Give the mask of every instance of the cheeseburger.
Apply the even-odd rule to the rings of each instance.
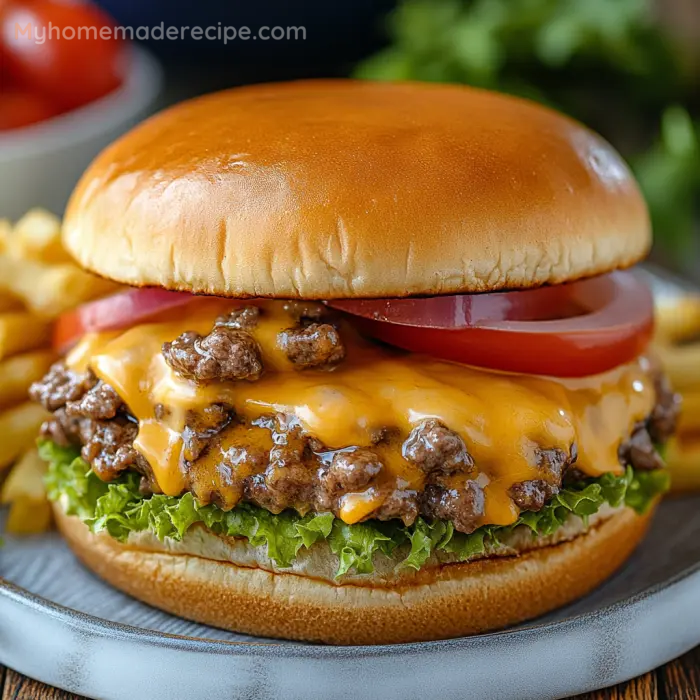
[[[59,526],[78,558],[105,580],[142,601],[186,618],[249,634],[343,644],[391,643],[446,638],[500,628],[540,615],[589,592],[619,568],[641,540],[666,480],[660,449],[673,431],[678,401],[646,349],[653,327],[651,294],[628,268],[645,256],[651,243],[647,210],[628,168],[605,141],[570,119],[526,101],[466,87],[315,81],[234,89],[181,104],[146,121],[104,151],[90,166],[72,196],[65,219],[65,246],[85,269],[131,287],[61,317],[54,340],[65,356],[30,392],[52,415],[42,428],[41,451],[49,463],[48,486]]]

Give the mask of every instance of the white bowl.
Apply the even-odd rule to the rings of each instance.
[[[132,47],[126,57],[125,79],[118,89],[99,99],[70,112],[28,127],[0,133],[0,218],[16,219],[33,206],[42,206],[60,215],[75,184],[91,160],[107,145],[154,110],[162,82],[162,72],[157,62],[149,53],[138,47]]]

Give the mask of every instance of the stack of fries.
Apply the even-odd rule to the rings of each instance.
[[[700,293],[685,295],[676,299],[670,299],[657,303],[657,327],[656,350],[674,387],[683,397],[683,404],[677,436],[668,446],[666,457],[672,476],[672,487],[674,491],[685,491],[700,488]]]
[[[51,330],[53,319],[65,311],[86,301],[109,293],[115,289],[114,284],[86,273],[74,264],[61,245],[59,219],[39,209],[26,214],[14,227],[7,220],[0,220],[0,483],[4,479],[0,493],[0,502],[10,505],[5,529],[10,533],[21,534],[41,532],[50,527],[51,517],[43,486],[44,465],[34,448],[38,431],[47,414],[41,407],[27,400],[27,391],[30,385],[45,374],[56,357],[51,348]]]

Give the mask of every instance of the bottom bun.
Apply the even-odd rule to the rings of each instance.
[[[59,528],[80,560],[111,585],[151,605],[190,620],[251,635],[340,644],[381,644],[444,639],[502,628],[552,611],[593,590],[623,564],[646,533],[653,509],[641,517],[628,508],[619,509],[574,539],[528,551],[521,555],[438,565],[406,581],[380,585],[370,580],[343,584],[305,575],[242,566],[150,543],[147,547],[120,543],[106,534],[92,534],[78,518],[67,516],[58,504],[54,507]]]

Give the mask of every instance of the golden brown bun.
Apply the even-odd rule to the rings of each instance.
[[[255,86],[221,92],[181,104],[150,119],[105,150],[88,169],[71,198],[65,222],[65,245],[84,267],[106,277],[135,286],[151,285],[217,295],[292,298],[378,297],[484,291],[558,283],[632,265],[645,255],[651,242],[648,214],[635,182],[618,154],[602,139],[570,119],[527,101],[466,87],[355,82],[337,80]]]
[[[625,507],[571,541],[530,551],[520,556],[442,565],[416,575],[414,579],[390,586],[348,584],[340,585],[313,577],[249,567],[168,550],[164,545],[158,551],[120,544],[105,534],[93,535],[79,519],[65,515],[59,505],[55,510],[58,526],[79,558],[102,578],[123,591],[154,606],[192,620],[249,634],[340,644],[380,644],[450,638],[501,628],[545,613],[582,596],[604,581],[625,561],[643,537],[652,513],[641,517]]]

